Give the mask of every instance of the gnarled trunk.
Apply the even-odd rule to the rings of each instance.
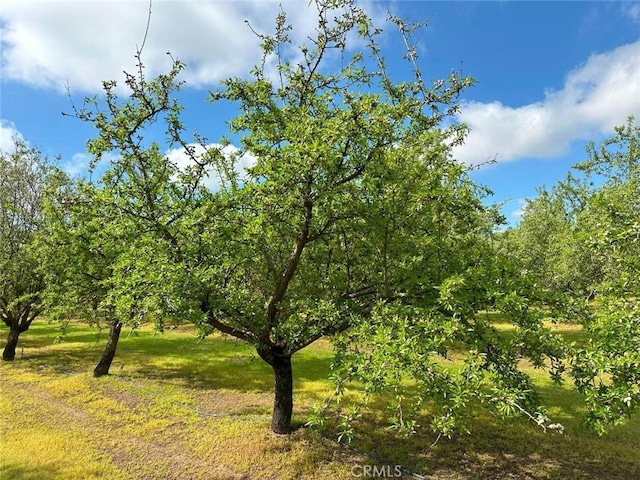
[[[99,377],[108,374],[111,365],[116,352],[117,345],[122,327],[122,322],[118,321],[113,321],[111,324],[107,341],[103,354],[99,362],[93,372],[94,377]]]
[[[258,348],[258,353],[262,359],[266,361],[273,368],[275,377],[275,391],[273,412],[271,426],[272,431],[278,434],[287,434],[291,432],[291,423],[293,407],[293,379],[291,361],[291,355],[283,354],[281,348],[273,347],[275,348]]]
[[[2,357],[4,361],[13,361],[15,357],[16,349],[20,333],[20,329],[15,329],[10,327],[5,347],[3,351],[3,355]]]

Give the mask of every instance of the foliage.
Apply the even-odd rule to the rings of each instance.
[[[598,286],[598,301],[594,318],[588,320],[585,325],[591,336],[590,344],[585,348],[579,349],[574,368],[574,374],[578,388],[587,395],[591,421],[599,432],[604,432],[606,424],[621,422],[640,406],[640,274],[640,251],[638,247],[640,236],[640,127],[634,124],[634,118],[630,117],[626,125],[616,128],[616,135],[605,141],[598,150],[592,143],[588,148],[588,160],[576,166],[590,175],[600,175],[606,180],[589,200],[582,217],[583,241],[588,244],[593,255],[601,259],[605,267],[602,280]]]
[[[589,247],[581,239],[583,217],[581,214],[589,197],[593,194],[593,182],[569,173],[564,181],[559,182],[549,190],[543,187],[538,189],[538,197],[527,200],[523,216],[517,228],[504,231],[501,240],[503,253],[519,264],[527,274],[539,280],[540,284],[557,292],[585,298],[592,298],[603,274],[604,265],[601,259],[593,256]]]
[[[179,61],[173,61],[171,72],[147,82],[142,74],[142,64],[139,78],[128,74],[127,83],[132,90],[130,98],[121,103],[115,92],[116,82],[104,82],[106,110],[101,110],[97,98],[87,98],[82,108],[74,108],[73,116],[94,124],[101,134],[87,143],[88,151],[95,156],[91,165],[97,165],[105,153],[116,152],[107,171],[96,181],[80,180],[59,190],[48,202],[48,229],[42,238],[49,274],[59,279],[48,290],[50,313],[65,317],[75,315],[95,321],[117,321],[134,327],[151,320],[161,331],[167,318],[189,319],[195,308],[190,302],[188,268],[195,260],[190,246],[194,216],[203,216],[198,209],[202,196],[209,193],[198,184],[204,171],[202,166],[181,171],[162,154],[157,143],[145,144],[145,129],[162,118],[167,124],[167,135],[176,142],[183,142],[179,136],[181,128],[178,118],[181,108],[170,95],[181,86],[175,80],[183,66]],[[188,150],[194,156],[191,145]],[[179,265],[175,259],[184,261]]]
[[[151,321],[160,332],[167,322],[177,323],[190,320],[202,324],[198,294],[191,291],[194,282],[190,269],[199,262],[201,242],[192,243],[192,231],[200,229],[206,216],[201,210],[202,198],[210,194],[200,183],[206,167],[196,162],[194,146],[182,142],[179,115],[182,108],[172,97],[181,85],[175,80],[184,65],[173,59],[170,72],[149,81],[145,79],[139,50],[139,70],[137,75],[127,75],[126,82],[131,90],[131,96],[122,102],[116,95],[116,82],[104,82],[104,109],[97,97],[87,98],[80,109],[73,105],[73,116],[93,124],[101,134],[87,142],[88,153],[93,154],[92,169],[99,163],[104,154],[113,155],[110,166],[98,180],[84,179],[60,187],[47,201],[47,227],[39,238],[44,271],[51,278],[46,293],[49,315],[61,321],[63,326],[72,317],[84,318],[101,328],[106,322],[109,326],[109,341],[94,371],[95,377],[107,374],[115,354],[121,329],[125,326],[137,327]],[[191,168],[180,170],[161,153],[158,143],[148,141],[149,127],[160,120],[166,124],[169,145],[182,144],[195,162]]]
[[[433,407],[430,427],[449,436],[480,406],[503,415],[524,414],[544,428],[547,420],[523,361],[548,371],[553,381],[561,381],[568,355],[573,353],[572,373],[593,406],[609,394],[595,420],[609,421],[638,402],[636,353],[620,356],[619,347],[635,348],[635,328],[637,208],[634,157],[638,145],[631,128],[619,130],[619,139],[633,151],[625,157],[592,150],[592,160],[581,168],[612,179],[599,194],[573,177],[529,205],[521,227],[498,240],[499,214],[483,202],[489,191],[471,182],[467,169],[452,157],[452,147],[462,142],[467,128],[453,121],[459,94],[474,81],[454,71],[447,79],[425,83],[410,36],[420,27],[390,16],[405,45],[413,80],[396,84],[390,76],[378,45],[381,32],[354,2],[318,0],[316,36],[294,47],[284,11],[277,17],[274,35],[259,34],[264,56],[247,78],[228,78],[209,99],[235,103],[239,111],[220,147],[195,134],[193,143],[185,142],[180,106],[175,99],[182,63],[174,59],[169,73],[147,81],[139,50],[137,75],[127,75],[128,98],[118,98],[115,82],[104,82],[104,99],[90,98],[73,115],[94,125],[99,133],[86,144],[96,163],[110,153],[110,166],[97,182],[83,181],[62,187],[46,206],[50,221],[44,241],[49,274],[62,279],[48,291],[58,309],[135,325],[150,319],[161,329],[166,318],[187,319],[198,325],[203,336],[215,330],[249,343],[276,376],[272,431],[290,433],[293,404],[292,355],[325,336],[335,338],[334,376],[338,408],[348,385],[364,384],[364,404],[377,394],[388,400],[394,429],[415,434],[422,410]],[[593,345],[572,350],[544,323],[545,318],[566,319],[576,314],[586,317],[585,327],[593,333]],[[159,123],[165,126],[166,148],[181,147],[191,164],[184,169],[171,162],[158,143],[147,140]],[[597,291],[612,314],[592,320],[579,300]],[[341,438],[352,438],[354,421],[365,411],[357,403],[338,421]],[[513,324],[513,336],[499,335],[486,312],[499,312]],[[620,321],[617,304],[607,302],[631,294],[628,320]],[[216,175],[217,189],[206,189],[204,179]],[[248,158],[255,162],[243,172],[240,165]],[[597,380],[600,371],[609,375],[603,383]],[[600,255],[589,255],[594,244]]]
[[[481,204],[485,191],[471,182],[464,167],[451,158],[450,148],[464,139],[465,126],[442,127],[442,121],[457,111],[456,96],[473,81],[453,73],[450,78],[425,85],[413,47],[407,55],[416,80],[396,85],[388,75],[376,43],[378,34],[362,11],[349,3],[345,14],[331,21],[333,2],[318,2],[319,36],[299,49],[299,63],[283,54],[291,49],[285,18],[280,16],[275,36],[262,36],[265,59],[274,56],[278,74],[273,79],[264,63],[253,70],[251,79],[230,79],[211,97],[239,102],[240,115],[231,122],[231,134],[240,135],[242,150],[257,158],[246,179],[221,191],[231,207],[223,215],[235,234],[223,262],[233,267],[210,297],[210,316],[221,330],[256,344],[259,354],[271,364],[273,357],[287,357],[324,335],[339,334],[336,375],[339,385],[354,379],[365,383],[372,394],[391,389],[395,395],[396,427],[413,432],[415,412],[403,415],[406,376],[420,383],[414,404],[419,408],[429,399],[437,399],[444,409],[431,426],[449,434],[475,399],[503,406],[517,402],[527,406],[536,404],[528,378],[518,370],[518,360],[529,356],[540,367],[548,357],[558,379],[564,353],[557,338],[543,328],[537,305],[547,302],[529,283],[506,271],[506,263],[491,249],[491,234],[499,215]],[[491,307],[507,311],[520,332],[511,345],[493,338],[494,331],[476,314]],[[436,364],[436,357],[446,355],[455,345],[469,351],[467,365],[458,373]],[[345,60],[350,31],[356,30],[368,49]],[[407,45],[414,28],[392,17]],[[330,56],[343,58],[341,69],[331,70]],[[350,421],[357,412],[349,411],[342,434],[348,437]]]
[[[33,244],[33,239],[42,222],[42,199],[46,190],[53,187],[62,180],[63,175],[34,147],[29,146],[24,140],[13,138],[14,150],[9,152],[0,151],[0,318],[9,328],[9,334],[3,355],[3,360],[13,360],[19,334],[28,330],[32,322],[42,311],[42,301],[41,294],[44,287],[44,280],[38,268],[38,261]]]
[[[196,135],[195,144],[184,141],[180,106],[173,98],[182,64],[175,60],[169,74],[147,81],[138,51],[139,72],[126,77],[131,96],[121,101],[115,93],[115,82],[105,82],[105,109],[93,98],[73,114],[95,126],[100,134],[87,145],[96,162],[107,152],[114,158],[97,184],[79,183],[61,213],[57,232],[67,250],[57,265],[71,261],[70,282],[79,276],[90,281],[57,290],[77,306],[93,297],[101,309],[128,323],[152,313],[157,320],[169,315],[191,319],[209,332],[212,328],[250,343],[275,373],[274,432],[289,432],[293,407],[291,355],[323,337],[338,335],[336,373],[339,385],[355,379],[367,383],[367,393],[395,392],[396,427],[411,432],[417,425],[412,415],[403,414],[405,377],[420,383],[414,397],[416,409],[433,399],[443,407],[431,426],[449,434],[474,404],[482,401],[507,413],[537,405],[530,382],[517,365],[525,357],[541,368],[549,360],[555,379],[561,375],[563,350],[557,338],[542,326],[542,306],[555,302],[518,272],[494,248],[492,234],[500,216],[482,203],[487,191],[470,181],[465,167],[451,158],[451,147],[464,140],[465,126],[445,121],[458,111],[457,96],[474,81],[456,74],[426,85],[410,37],[420,25],[409,25],[391,16],[405,45],[414,80],[397,84],[390,78],[377,43],[381,32],[354,2],[317,1],[317,35],[306,44],[293,47],[284,11],[277,17],[275,35],[261,35],[264,57],[248,79],[232,78],[210,96],[213,101],[233,101],[240,113],[230,124],[230,133],[241,145],[231,156]],[[155,123],[165,123],[168,147],[181,145],[192,164],[185,170],[170,162],[157,143],[146,141],[144,136]],[[507,342],[478,314],[488,308],[505,312],[517,327],[517,334]],[[438,365],[437,360],[460,351],[466,360],[460,372]],[[206,174],[218,174],[219,186],[215,192],[203,187]],[[255,163],[243,173],[238,166],[241,158],[255,158]]]
[[[581,298],[593,300],[589,308],[575,309],[569,319],[581,323],[590,336],[586,344],[576,346],[571,354],[572,360],[571,374],[579,391],[585,394],[589,411],[588,421],[602,434],[607,424],[618,423],[635,411],[640,400],[639,311],[640,286],[638,282],[640,262],[638,243],[640,236],[640,181],[638,161],[640,157],[640,130],[631,116],[625,126],[617,127],[615,136],[604,141],[598,149],[592,142],[587,146],[587,160],[574,166],[583,179],[579,181],[570,174],[566,182],[561,182],[549,192],[541,190],[539,197],[528,204],[521,224],[504,237],[504,245],[518,264],[534,277],[565,296],[565,302],[578,305]]]

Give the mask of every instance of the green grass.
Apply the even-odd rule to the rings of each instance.
[[[625,425],[613,428],[608,436],[598,437],[580,424],[583,407],[579,397],[566,387],[555,386],[540,372],[531,370],[552,418],[566,426],[565,435],[549,434],[527,421],[508,422],[483,413],[469,424],[472,434],[440,439],[433,447],[436,436],[426,430],[404,439],[385,428],[381,413],[373,409],[357,422],[356,450],[343,448],[312,429],[302,428],[285,437],[269,433],[273,378],[270,368],[246,345],[215,335],[198,342],[193,331],[184,326],[161,335],[145,329],[133,334],[123,333],[110,376],[96,379],[90,375],[107,338],[84,324],[70,324],[64,343],[53,344],[57,327],[40,321],[21,337],[15,362],[0,364],[0,479],[115,479],[160,478],[247,479],[352,478],[351,467],[366,464],[380,465],[385,460],[434,479],[483,479],[488,478],[557,479],[588,478],[621,479],[640,478],[640,420],[637,415]],[[331,356],[329,343],[320,342],[294,355],[295,423],[305,423],[309,409],[331,394],[332,386],[327,380]],[[558,326],[562,334],[579,339],[582,332],[575,326]]]

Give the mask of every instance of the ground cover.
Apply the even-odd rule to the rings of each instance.
[[[15,362],[0,364],[0,479],[96,478],[112,479],[242,479],[353,478],[364,475],[363,466],[391,466],[384,472],[395,475],[395,465],[432,479],[555,479],[588,478],[627,479],[640,478],[640,419],[636,417],[599,438],[581,424],[582,405],[578,396],[566,387],[553,386],[541,372],[532,372],[553,420],[565,425],[564,435],[546,433],[529,421],[510,423],[487,414],[478,416],[469,423],[471,433],[441,439],[426,430],[405,439],[384,427],[383,409],[373,409],[357,421],[354,448],[346,448],[331,440],[331,421],[320,431],[302,427],[289,436],[278,436],[268,431],[272,398],[272,371],[247,345],[214,335],[198,342],[192,329],[181,327],[158,335],[147,329],[123,336],[109,377],[96,379],[90,374],[107,337],[80,323],[71,323],[64,342],[53,344],[57,327],[40,321],[23,337]],[[324,341],[294,355],[295,395],[294,422],[303,426],[311,408],[329,396],[333,388],[328,379],[332,347]],[[577,326],[562,327],[563,333],[581,339]]]

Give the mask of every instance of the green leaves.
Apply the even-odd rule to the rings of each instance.
[[[212,276],[211,270],[194,273],[210,246],[201,239],[206,239],[214,222],[207,216],[217,208],[203,201],[213,194],[204,187],[203,179],[210,170],[225,171],[224,157],[216,148],[206,148],[206,139],[195,135],[196,144],[183,140],[183,127],[179,117],[183,107],[173,97],[181,85],[177,78],[184,65],[175,59],[168,73],[148,81],[142,76],[142,64],[138,75],[125,74],[130,95],[122,100],[117,94],[114,82],[104,82],[104,105],[100,105],[96,98],[88,98],[81,109],[74,108],[74,116],[93,125],[98,131],[97,137],[88,141],[87,148],[97,162],[104,154],[110,154],[110,165],[97,183],[81,181],[58,192],[61,201],[51,201],[47,237],[43,237],[51,282],[47,292],[52,313],[62,317],[77,315],[96,321],[118,321],[135,327],[143,322],[152,322],[161,331],[166,320],[202,322],[201,302],[204,288],[198,280]],[[157,124],[164,124],[168,147],[179,146],[192,164],[181,172],[162,151],[163,147],[148,138],[157,134]],[[192,242],[193,235],[203,237]]]
[[[38,251],[33,239],[43,225],[43,198],[47,190],[64,181],[64,175],[58,170],[34,147],[29,146],[25,141],[14,138],[14,150],[10,152],[0,152],[0,319],[13,330],[26,331],[31,323],[42,311],[41,293],[44,287],[44,280],[39,267]]]
[[[600,433],[604,433],[608,424],[618,423],[637,409],[640,387],[638,309],[640,261],[638,246],[640,214],[640,181],[638,163],[640,130],[630,116],[626,125],[616,128],[615,136],[603,142],[599,149],[592,143],[587,148],[588,159],[575,167],[583,176],[580,180],[571,174],[549,192],[542,189],[539,197],[528,204],[521,224],[504,238],[512,257],[533,276],[560,296],[566,306],[564,318],[582,325],[588,336],[586,344],[569,347],[557,344],[556,351],[564,349],[571,360],[570,373],[578,390],[585,395],[589,412],[588,421]],[[538,332],[532,332],[523,339],[523,345],[535,345]],[[554,374],[554,379],[558,378],[560,371]]]

